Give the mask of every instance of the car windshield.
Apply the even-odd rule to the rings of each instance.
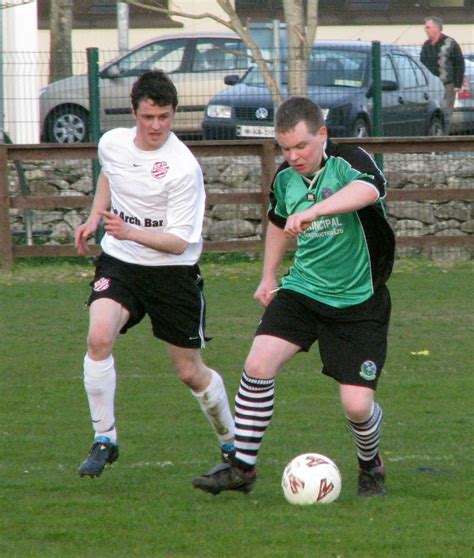
[[[340,87],[353,87],[355,88],[363,86],[368,64],[368,53],[363,51],[319,48],[313,49],[308,71],[308,86],[315,86]],[[265,84],[262,74],[257,67],[253,67],[242,81],[248,85],[255,86],[264,86]],[[281,61],[281,68],[280,77],[282,85],[287,85],[288,81],[288,65],[286,60]],[[277,78],[275,70],[272,70],[272,74]]]

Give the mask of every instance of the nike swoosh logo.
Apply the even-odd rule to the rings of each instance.
[[[141,165],[133,163],[133,167],[140,167]]]

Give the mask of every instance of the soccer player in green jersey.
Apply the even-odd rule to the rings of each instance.
[[[318,342],[324,373],[338,381],[341,405],[356,446],[359,470],[358,491],[359,496],[385,495],[386,491],[384,466],[379,450],[383,412],[373,396],[386,358],[388,328],[391,308],[390,295],[385,284],[392,270],[394,255],[394,235],[385,218],[383,200],[386,194],[386,180],[371,157],[360,147],[338,145],[330,141],[320,107],[305,97],[289,97],[278,109],[275,120],[276,138],[285,159],[275,175],[270,195],[269,224],[266,236],[262,278],[254,296],[266,308],[247,358],[235,402],[235,457],[193,480],[194,486],[214,495],[226,490],[250,492],[255,485],[257,456],[273,413],[275,376],[296,353],[309,350],[314,341]],[[276,272],[293,238],[298,243],[293,265],[278,286]]]

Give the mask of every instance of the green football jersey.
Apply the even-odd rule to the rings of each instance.
[[[380,277],[380,265],[373,269],[374,259],[370,247],[377,243],[377,234],[383,240],[393,234],[384,218],[382,202],[379,198],[370,211],[361,210],[332,216],[323,216],[315,220],[297,239],[297,249],[293,265],[282,280],[282,288],[296,291],[333,307],[342,308],[362,303],[373,295],[376,285],[385,281],[387,277]],[[331,156],[326,159],[324,166],[312,184],[288,165],[278,172],[273,183],[271,211],[274,217],[273,222],[278,221],[282,227],[288,216],[300,212],[325,199],[355,180],[364,181],[380,191],[380,175],[386,183],[378,168],[373,164],[374,173],[360,171],[343,156]],[[385,255],[393,263],[393,245],[390,253]],[[379,232],[373,225],[375,219],[382,228]],[[365,158],[371,158],[361,150]],[[369,243],[367,238],[368,232],[371,238]],[[381,275],[387,275],[385,268]]]

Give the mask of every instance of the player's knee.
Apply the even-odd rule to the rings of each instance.
[[[361,423],[366,421],[370,418],[372,407],[372,403],[365,400],[353,400],[347,401],[347,399],[344,403],[344,410],[347,417],[350,421],[357,423]]]
[[[176,371],[180,380],[186,385],[192,388],[197,384],[199,384],[200,372],[199,367],[193,362],[184,360],[179,362],[175,362]]]
[[[104,359],[111,354],[114,342],[114,336],[100,328],[95,328],[90,331],[88,337],[88,353],[93,360],[100,360]]]
[[[248,375],[253,378],[260,379],[270,379],[275,375],[271,365],[271,363],[266,362],[261,358],[257,355],[249,355],[245,363],[245,370]]]

